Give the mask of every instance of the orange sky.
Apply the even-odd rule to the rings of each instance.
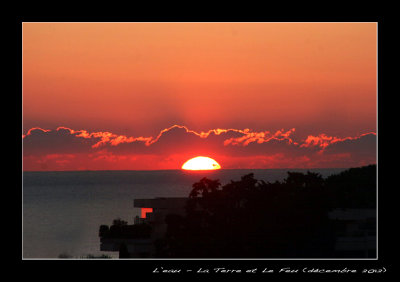
[[[193,130],[202,131],[218,128],[250,129],[259,131],[297,128],[294,135],[300,140],[304,140],[310,135],[316,136],[322,134],[340,137],[357,136],[369,132],[376,132],[376,67],[377,23],[23,23],[23,119],[24,135],[32,126],[55,130],[58,126],[65,126],[76,130],[107,131],[126,136],[155,136],[163,129],[176,124],[184,125]]]

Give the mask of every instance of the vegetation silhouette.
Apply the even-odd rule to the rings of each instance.
[[[351,168],[338,174],[329,176],[325,181],[327,189],[330,191],[331,202],[333,206],[344,208],[376,208],[376,202],[377,198],[376,191],[377,184],[376,169],[376,164],[357,168]]]
[[[252,173],[241,177],[240,181],[232,181],[222,187],[219,181],[205,178],[194,184],[187,203],[185,216],[171,214],[166,216],[167,230],[165,237],[156,242],[156,257],[171,258],[261,258],[328,258],[334,256],[335,233],[336,223],[328,218],[328,213],[334,208],[374,208],[376,197],[376,164],[364,167],[351,169],[324,179],[320,174],[309,172],[305,174],[296,172],[288,172],[288,177],[282,182],[277,181],[272,183],[257,180]]]

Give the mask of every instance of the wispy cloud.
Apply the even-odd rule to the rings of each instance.
[[[365,133],[355,137],[347,137],[341,138],[333,136],[328,136],[325,134],[321,134],[317,136],[309,135],[303,142],[300,146],[301,147],[312,147],[316,146],[321,148],[324,149],[328,146],[338,142],[343,142],[347,140],[356,140],[368,135],[372,135],[376,136],[376,133],[372,132],[368,132],[370,133]]]
[[[28,167],[33,167],[37,164],[44,168],[53,167],[73,169],[84,164],[87,169],[91,167],[113,169],[129,169],[133,166],[140,170],[144,164],[149,168],[153,167],[165,169],[177,167],[177,163],[195,155],[207,155],[218,156],[229,167],[262,167],[266,168],[279,167],[337,167],[376,162],[376,133],[370,132],[354,136],[329,136],[325,134],[309,135],[303,139],[297,141],[294,134],[296,129],[269,131],[254,131],[250,129],[223,129],[219,128],[198,132],[181,125],[174,125],[160,131],[156,136],[131,136],[121,135],[106,131],[90,132],[86,130],[77,130],[62,126],[58,127],[54,130],[37,127],[29,129],[23,136],[24,142],[24,160]]]
[[[147,147],[159,141],[164,134],[176,128],[183,129],[188,133],[194,134],[194,135],[204,139],[208,138],[212,134],[218,136],[225,133],[234,132],[242,136],[229,138],[223,140],[223,145],[247,146],[251,143],[255,142],[259,144],[270,142],[272,140],[285,141],[289,144],[302,148],[319,147],[323,149],[332,144],[349,140],[355,140],[367,135],[377,135],[373,132],[365,133],[358,136],[342,137],[328,136],[325,134],[320,134],[316,136],[310,134],[306,139],[295,142],[290,136],[295,132],[295,128],[285,131],[284,128],[273,133],[269,131],[253,131],[247,128],[245,129],[221,129],[219,128],[206,131],[197,132],[181,125],[174,125],[164,129],[155,137],[151,136],[147,137],[142,136],[138,137],[120,135],[105,131],[95,132],[89,132],[85,130],[76,130],[62,126],[56,128],[56,131],[65,130],[75,137],[80,138],[93,139],[98,141],[91,146],[93,148],[98,148],[105,145],[116,146],[124,143],[143,142]],[[35,127],[28,130],[26,134],[22,135],[22,139],[30,135],[35,131],[40,131],[44,133],[51,132],[53,131],[49,129],[43,129],[39,127]]]
[[[45,132],[49,132],[52,130],[43,129],[39,127],[36,127],[29,129],[26,134],[24,134],[23,133],[22,138],[26,138],[24,137],[31,135],[33,131],[40,131]]]

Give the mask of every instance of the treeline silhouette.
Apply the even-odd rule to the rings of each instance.
[[[243,175],[239,181],[233,181],[223,186],[219,181],[205,178],[194,184],[187,203],[185,216],[171,214],[166,216],[167,230],[164,238],[156,242],[156,256],[166,258],[170,257],[179,258],[257,258],[261,257],[276,258],[326,258],[334,256],[335,233],[335,222],[329,219],[328,212],[336,208],[375,208],[376,194],[376,164],[359,168],[353,168],[324,179],[320,174],[309,172],[305,174],[296,172],[288,172],[288,177],[281,182],[277,181],[272,183],[255,179],[253,174]]]
[[[329,194],[331,206],[335,208],[376,208],[376,199],[377,201],[376,192],[377,185],[376,164],[357,168],[351,168],[342,172],[341,173],[329,176],[325,181],[326,190]]]

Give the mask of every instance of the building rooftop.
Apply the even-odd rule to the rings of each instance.
[[[134,199],[134,207],[141,208],[165,208],[184,208],[185,205],[188,199],[187,197],[173,197],[169,198],[157,197],[159,198],[147,199]]]

